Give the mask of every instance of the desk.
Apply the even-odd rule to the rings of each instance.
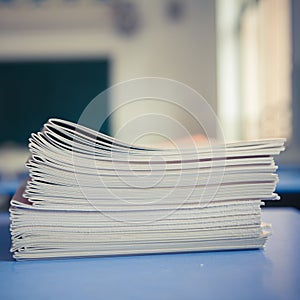
[[[113,257],[18,262],[12,261],[8,251],[9,246],[8,215],[2,213],[0,221],[1,230],[0,277],[0,299],[128,299],[232,299],[286,299],[300,299],[300,215],[295,209],[269,208],[263,211],[263,220],[273,224],[273,235],[268,242],[265,250],[259,250],[174,254]]]
[[[279,181],[277,185],[276,191],[280,194],[295,193],[300,193],[300,167],[298,166],[284,166],[284,165],[279,167],[277,172],[279,177]]]

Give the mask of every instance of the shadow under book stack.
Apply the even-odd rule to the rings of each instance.
[[[27,164],[30,176],[25,185],[21,186],[11,201],[10,213],[13,257],[18,260],[52,258],[138,254],[262,248],[269,234],[268,225],[261,222],[261,209],[262,201],[279,199],[274,192],[278,180],[273,156],[278,155],[284,148],[284,139],[275,139],[230,143],[184,149],[147,148],[130,145],[80,125],[57,119],[50,119],[44,126],[42,131],[31,136],[29,146],[32,155]]]

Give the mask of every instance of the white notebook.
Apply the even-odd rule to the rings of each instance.
[[[31,136],[29,146],[32,155],[26,164],[29,171],[29,178],[25,185],[21,186],[11,201],[11,217],[12,251],[15,259],[19,260],[45,258],[52,258],[177,252],[246,249],[263,248],[269,233],[269,226],[262,223],[260,206],[267,200],[278,200],[279,198],[274,192],[278,178],[273,157],[284,150],[284,139],[271,139],[208,145],[200,147],[175,149],[142,147],[128,144],[85,127],[64,120],[50,119],[44,126],[43,130]]]

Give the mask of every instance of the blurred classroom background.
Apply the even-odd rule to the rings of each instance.
[[[86,106],[98,94],[114,84],[135,78],[151,76],[169,78],[186,84],[201,94],[209,103],[219,118],[225,140],[255,139],[273,137],[287,137],[287,151],[278,159],[280,180],[277,191],[283,196],[280,202],[267,205],[294,206],[300,208],[300,130],[300,21],[296,15],[300,10],[300,1],[294,0],[74,0],[0,0],[0,201],[0,210],[7,210],[10,199],[20,181],[28,175],[23,164],[29,156],[27,145],[31,132],[37,132],[50,117],[62,118],[76,122]],[[120,103],[111,96],[103,104],[100,114],[105,115],[108,111],[115,111],[102,129],[105,134],[116,135],[125,141],[130,138],[130,132],[122,129],[128,120],[146,114],[166,113],[186,127],[191,134],[200,134],[199,129],[178,106],[150,99],[144,99],[114,110]],[[151,144],[158,137],[148,135],[142,142]],[[214,124],[210,124],[212,138],[219,137]],[[149,129],[149,125],[140,122],[140,130]],[[182,138],[179,133],[173,132],[173,137]],[[162,122],[161,126],[168,126]]]

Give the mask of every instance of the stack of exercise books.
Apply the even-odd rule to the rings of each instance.
[[[29,170],[29,178],[25,184],[21,186],[11,201],[10,215],[13,257],[17,260],[74,257],[139,254],[262,248],[269,234],[268,225],[261,221],[261,209],[262,201],[280,199],[274,192],[278,179],[273,156],[278,155],[284,148],[285,139],[273,139],[216,144],[189,148],[148,148],[128,144],[83,126],[63,120],[50,119],[39,133],[32,134],[29,144],[31,155],[26,164]]]

